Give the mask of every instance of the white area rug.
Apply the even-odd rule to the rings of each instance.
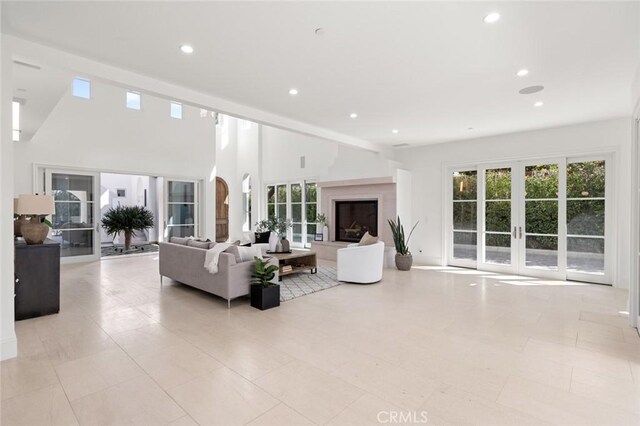
[[[326,289],[342,284],[336,278],[336,269],[332,267],[319,267],[316,275],[309,272],[304,272],[283,277],[280,283],[280,297],[281,301],[285,301]]]

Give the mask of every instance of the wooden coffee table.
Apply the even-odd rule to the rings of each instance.
[[[308,270],[313,274],[317,273],[317,261],[315,252],[301,251],[293,251],[290,253],[276,253],[268,252],[267,255],[277,258],[279,263],[279,281],[281,281],[283,276],[289,275],[302,272]],[[291,266],[292,270],[283,271],[283,266]]]

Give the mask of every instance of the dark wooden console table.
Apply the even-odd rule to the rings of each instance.
[[[15,320],[20,320],[58,313],[60,305],[60,245],[52,240],[46,240],[42,245],[28,245],[22,240],[16,240],[15,245]]]

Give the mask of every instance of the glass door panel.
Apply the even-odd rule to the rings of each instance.
[[[99,239],[96,231],[98,227],[96,220],[96,197],[97,175],[88,173],[76,174],[71,172],[46,170],[46,192],[54,196],[54,213],[51,218],[52,230],[52,238],[61,244],[61,258],[74,258],[74,260],[95,260],[98,256],[98,249]]]
[[[484,174],[485,195],[484,212],[484,249],[483,258],[485,263],[501,265],[512,265],[512,247],[511,243],[512,235],[512,168],[505,168],[485,169]]]
[[[191,181],[186,181],[168,180],[166,188],[166,202],[165,209],[166,213],[165,230],[165,237],[168,242],[172,236],[181,237],[197,237],[199,232],[198,225],[198,207],[196,189],[196,183]]]
[[[567,229],[567,269],[569,273],[590,274],[604,276],[605,270],[606,228],[605,224],[606,196],[606,163],[603,159],[595,161],[588,161],[568,162],[567,167],[567,213],[566,217]],[[596,276],[595,281],[600,281]],[[583,276],[582,279],[590,279]]]
[[[452,263],[462,266],[474,266],[477,259],[477,216],[478,212],[477,203],[477,170],[471,170],[469,171],[459,171],[453,172],[452,181],[453,194],[452,219],[453,246],[450,255]]]
[[[522,237],[524,241],[524,267],[552,270],[558,270],[559,266],[559,189],[559,164],[554,164],[524,165],[524,233]]]

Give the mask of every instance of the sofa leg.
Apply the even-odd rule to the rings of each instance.
[[[163,277],[161,274],[160,276],[161,290],[163,287]]]

